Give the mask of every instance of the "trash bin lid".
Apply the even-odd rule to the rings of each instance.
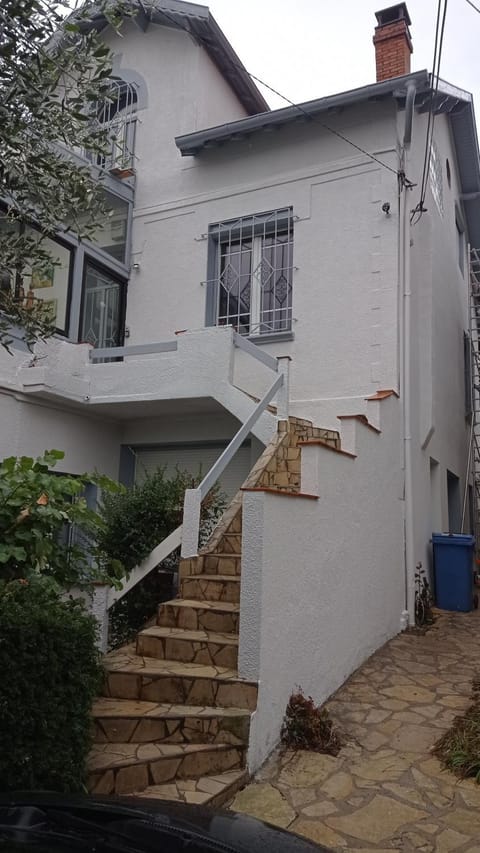
[[[432,533],[432,540],[433,544],[441,544],[459,546],[473,546],[475,542],[474,536],[470,534],[458,534],[436,533]]]

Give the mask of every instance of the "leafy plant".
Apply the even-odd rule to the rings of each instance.
[[[94,580],[102,580],[108,583],[114,582],[124,574],[123,566],[117,561],[111,560],[98,549],[96,541],[104,527],[103,519],[95,510],[89,507],[83,493],[88,483],[94,483],[104,490],[116,491],[120,488],[108,478],[97,475],[86,475],[75,477],[63,474],[57,476],[50,470],[65,456],[62,451],[52,450],[36,459],[27,456],[6,458],[0,464],[0,579],[7,580],[27,578],[40,574],[50,577],[63,588],[75,585],[85,585]],[[69,535],[74,527],[77,534],[76,538]]]
[[[281,741],[287,748],[311,750],[333,755],[337,755],[341,747],[340,737],[329,716],[327,709],[316,705],[311,697],[306,698],[299,686],[296,693],[292,693],[287,706],[281,733]]]
[[[445,767],[461,778],[473,777],[480,784],[480,679],[474,679],[472,690],[472,703],[463,716],[456,717],[451,728],[446,732],[436,744],[433,751]]]
[[[86,759],[91,743],[91,705],[102,684],[102,670],[95,642],[96,622],[79,603],[61,601],[46,579],[37,577],[33,579],[0,583],[0,670],[2,677],[0,696],[0,791],[52,789],[59,792],[81,792],[84,788],[86,773]]]
[[[434,621],[432,609],[433,601],[429,583],[425,571],[422,567],[422,563],[418,563],[415,575],[415,622],[418,627],[422,627],[426,625],[431,625]]]
[[[5,206],[0,213],[0,345],[8,349],[11,324],[21,327],[25,341],[31,346],[36,339],[50,336],[54,325],[39,301],[22,299],[22,278],[53,263],[44,238],[54,236],[59,228],[72,229],[81,237],[91,236],[108,211],[101,183],[88,164],[82,165],[67,152],[80,150],[93,156],[109,150],[108,127],[92,120],[99,102],[112,99],[112,55],[93,26],[88,26],[88,16],[92,14],[92,5],[88,3],[65,21],[66,12],[74,8],[74,0],[2,0],[0,8],[1,56],[0,91],[0,197]],[[94,9],[95,14],[102,14],[117,27],[122,13],[128,13],[126,6],[99,0]]]
[[[99,534],[98,543],[101,550],[111,558],[124,565],[127,573],[144,560],[154,548],[182,522],[185,490],[196,486],[201,478],[200,474],[194,479],[188,472],[177,469],[172,476],[167,476],[165,467],[146,475],[142,483],[121,493],[109,493],[104,495],[100,510],[104,521],[104,528]],[[158,603],[172,597],[173,591],[173,574],[178,569],[179,549],[135,586],[112,607],[109,613],[109,646],[113,648],[131,640],[135,634],[155,613]],[[227,500],[216,485],[205,498],[201,510],[200,544],[206,541],[223,512]]]
[[[99,532],[98,543],[103,552],[124,565],[127,572],[131,570],[149,555],[152,550],[182,522],[184,494],[187,488],[195,488],[201,477],[192,478],[191,474],[177,468],[173,476],[167,478],[165,466],[151,474],[147,474],[143,482],[121,493],[109,493],[104,495],[100,510],[104,523],[103,529]],[[208,536],[224,510],[226,501],[218,486],[214,486],[203,502],[201,512],[201,542]]]
[[[132,641],[139,630],[155,615],[159,604],[174,597],[176,592],[174,584],[175,571],[173,566],[172,570],[153,570],[113,605],[109,611],[109,627],[108,631],[109,649],[114,649]]]

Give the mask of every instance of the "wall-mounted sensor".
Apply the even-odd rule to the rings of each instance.
[[[386,202],[382,204],[382,210],[388,217],[390,214],[390,203],[388,202]]]

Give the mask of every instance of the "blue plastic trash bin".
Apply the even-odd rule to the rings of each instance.
[[[433,546],[436,600],[436,606],[443,610],[469,612],[473,607],[473,559],[474,539],[473,535],[453,534],[433,534],[432,539]]]

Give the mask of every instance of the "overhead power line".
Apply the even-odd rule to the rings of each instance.
[[[466,0],[467,3],[476,11],[480,14],[480,8],[477,7],[472,1],[473,0]]]
[[[438,0],[432,70],[432,87],[430,92],[430,96],[427,125],[424,160],[421,185],[420,200],[412,212],[411,221],[412,224],[417,224],[420,220],[425,210],[424,204],[426,195],[433,142],[433,136],[435,120],[434,104],[438,92],[440,68],[448,0],[444,0],[443,13],[442,10],[442,0]]]
[[[311,113],[300,104],[296,103],[262,80],[244,67],[238,63],[232,63],[233,66],[246,73],[254,80],[282,99],[297,110],[311,121],[314,121],[327,131],[339,138],[381,166],[400,178],[403,184],[408,187],[413,185],[400,170],[395,169],[366,150],[346,136],[320,120],[317,116]],[[191,36],[192,35],[189,29],[177,21],[162,9],[162,16],[171,21],[177,27],[181,29]]]

